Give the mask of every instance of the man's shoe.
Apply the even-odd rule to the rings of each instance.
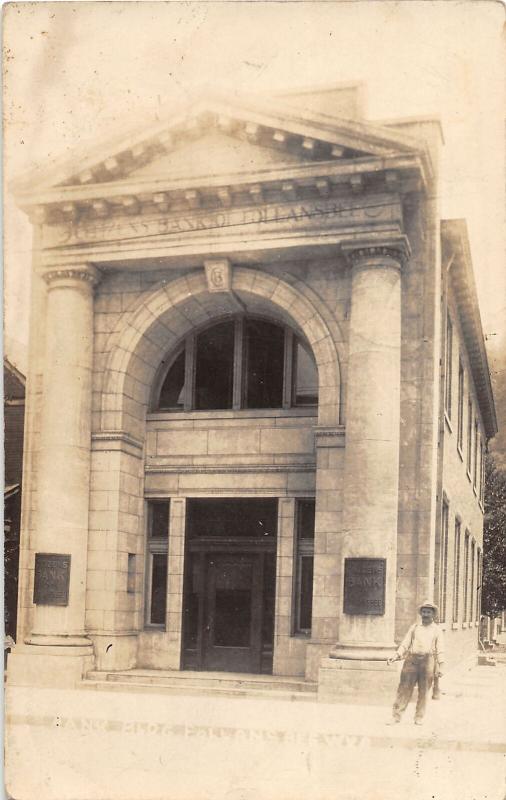
[[[441,698],[441,694],[438,690],[437,692],[433,692],[432,697],[433,700],[438,700]]]
[[[393,717],[392,719],[388,720],[386,724],[390,726],[397,724],[401,722],[401,719],[397,717]]]
[[[420,718],[416,718],[414,721],[414,724],[417,725],[422,725],[424,724],[424,720]]]

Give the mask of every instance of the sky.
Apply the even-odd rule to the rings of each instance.
[[[171,108],[211,90],[237,95],[359,81],[365,86],[365,117],[374,120],[416,116],[439,117],[445,138],[442,160],[441,198],[443,218],[467,218],[484,330],[491,359],[506,345],[505,192],[505,148],[504,129],[505,91],[504,6],[496,1],[357,2],[77,2],[8,4],[4,9],[4,277],[6,349],[20,369],[26,369],[29,277],[31,258],[31,228],[9,192],[10,181],[28,170],[107,139],[123,128],[170,117]]]

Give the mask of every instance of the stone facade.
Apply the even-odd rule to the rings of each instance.
[[[328,112],[301,110],[294,95],[281,101],[235,105],[209,101],[152,130],[19,186],[19,202],[31,215],[36,226],[22,546],[21,640],[10,662],[10,681],[76,685],[89,669],[126,670],[135,667],[178,670],[182,667],[189,586],[189,506],[200,498],[272,498],[278,501],[271,671],[320,681],[323,696],[390,691],[397,675],[384,662],[415,615],[418,603],[440,589],[441,504],[443,493],[481,548],[482,511],[452,440],[451,421],[444,426],[444,323],[447,304],[453,319],[454,353],[461,352],[482,442],[495,433],[495,419],[472,276],[465,252],[465,231],[453,223],[440,224],[437,201],[439,126],[429,121],[381,125],[339,119],[340,100],[348,107],[351,99],[337,90],[326,94]],[[217,321],[252,318],[273,321],[285,331],[285,341],[301,341],[311,354],[318,373],[318,405],[296,405],[290,401],[291,365],[278,408],[231,408],[163,410],[155,402],[173,353]],[[171,500],[163,624],[152,625],[147,617],[149,573],[148,518],[153,501]],[[379,559],[385,566],[384,600],[376,612],[344,613],[344,569],[349,559]],[[294,619],[300,562],[298,549],[299,500],[315,498],[311,627],[298,632]],[[68,604],[33,602],[35,554],[71,555]],[[448,631],[452,661],[472,654],[476,647],[474,622]],[[453,551],[450,539],[445,569],[448,603],[452,604]],[[446,281],[448,258],[456,264],[458,291]],[[199,617],[199,642],[212,624]],[[185,397],[193,377],[185,366]],[[234,365],[245,356],[235,343]],[[205,583],[205,605],[213,592]]]

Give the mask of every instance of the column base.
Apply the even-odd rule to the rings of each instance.
[[[329,657],[322,659],[318,674],[318,700],[323,702],[360,703],[378,705],[392,705],[399,681],[400,661],[388,666],[385,659],[394,654],[392,648],[388,648],[388,654],[383,654],[382,659],[358,657],[350,658],[348,653],[346,657],[337,657],[335,649]]]
[[[86,673],[94,668],[94,658],[93,647],[89,641],[86,645],[77,645],[69,646],[21,644],[17,645],[8,656],[7,665],[7,684],[14,686],[22,686],[66,688],[74,688],[81,682]]]

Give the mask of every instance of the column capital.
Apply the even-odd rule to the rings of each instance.
[[[63,266],[53,267],[46,268],[41,274],[43,278],[49,287],[68,283],[68,281],[89,284],[93,287],[99,282],[101,275],[100,271],[94,266],[90,264],[81,263],[79,264],[71,264]]]
[[[400,269],[409,258],[411,253],[409,242],[406,236],[389,237],[382,240],[370,239],[357,240],[343,243],[341,250],[353,267],[378,266],[388,266]]]

